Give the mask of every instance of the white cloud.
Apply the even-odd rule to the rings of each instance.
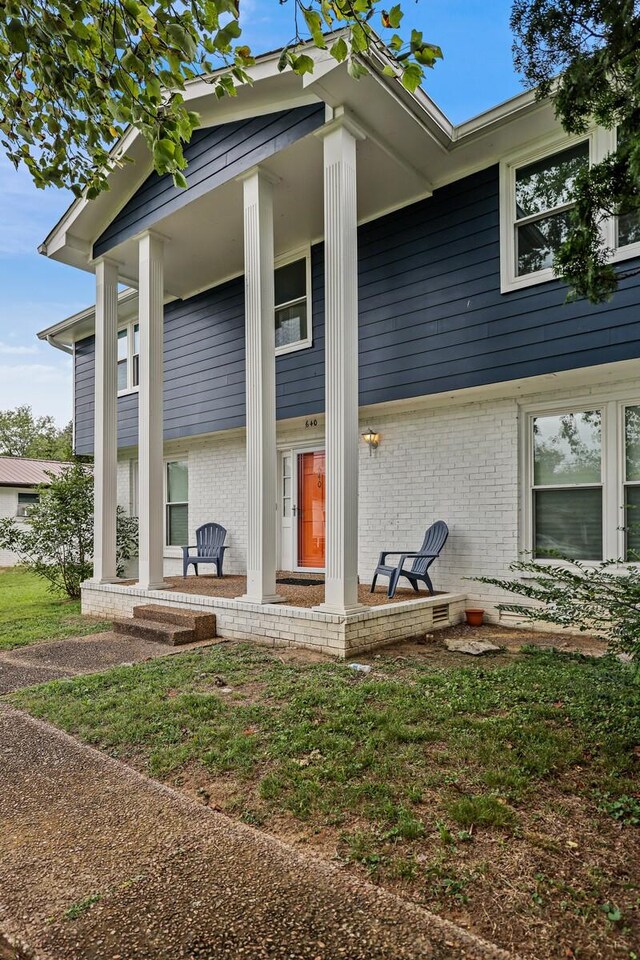
[[[11,409],[22,404],[29,404],[37,416],[52,415],[61,427],[71,419],[72,407],[72,385],[71,358],[59,352],[60,359],[50,363],[30,362],[0,363],[0,409]]]
[[[66,191],[49,189],[40,190],[35,187],[26,169],[21,167],[17,171],[4,154],[0,152],[0,257],[12,257],[36,252],[37,248],[70,201],[70,196]]]
[[[21,345],[13,345],[0,341],[0,356],[15,356],[34,355],[38,353],[38,347],[35,345],[31,346]]]

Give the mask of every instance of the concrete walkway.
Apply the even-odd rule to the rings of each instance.
[[[19,688],[56,679],[106,670],[114,666],[144,661],[209,646],[211,642],[206,641],[176,647],[106,632],[86,636],[42,643],[0,652],[0,696]]]
[[[43,723],[4,705],[0,706],[0,931],[0,957],[11,957],[10,938],[21,940],[32,952],[12,955],[65,960],[264,960],[393,960],[476,960],[508,957],[504,952],[483,943],[449,923],[340,871],[339,867],[303,855],[262,834],[199,805]]]

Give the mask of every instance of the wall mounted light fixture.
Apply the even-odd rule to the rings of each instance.
[[[364,441],[368,444],[370,456],[372,455],[372,452],[378,448],[380,441],[380,434],[373,431],[370,426],[361,436]]]

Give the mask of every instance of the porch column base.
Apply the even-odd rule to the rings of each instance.
[[[342,616],[346,616],[359,614],[369,609],[367,606],[359,603],[347,606],[334,605],[326,602],[312,608],[313,610],[318,612]]]
[[[247,594],[235,598],[237,601],[248,602],[259,604],[268,604],[285,603],[287,599],[277,594],[261,596],[258,597]]]
[[[161,580],[162,581],[145,583],[139,581],[135,584],[138,588],[146,590],[164,590],[169,589],[165,581]]]

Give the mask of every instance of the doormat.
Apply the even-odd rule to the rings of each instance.
[[[323,586],[325,581],[321,579],[308,579],[292,577],[288,578],[275,579],[277,584],[293,586]]]

